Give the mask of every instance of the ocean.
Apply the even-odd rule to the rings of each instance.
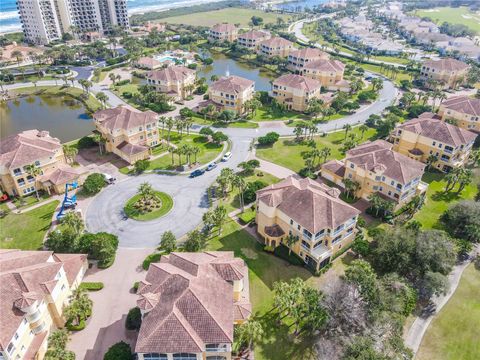
[[[139,13],[143,13],[149,11],[157,11],[176,7],[189,6],[201,3],[220,1],[221,0],[127,0],[128,8],[130,14]],[[21,30],[21,26],[16,6],[16,0],[0,0],[0,33],[12,32]]]

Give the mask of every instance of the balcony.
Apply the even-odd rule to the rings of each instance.
[[[317,261],[321,261],[326,258],[332,255],[332,252],[322,243],[323,244],[319,245],[310,251],[310,253]]]

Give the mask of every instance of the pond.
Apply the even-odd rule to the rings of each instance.
[[[271,86],[270,81],[274,79],[275,75],[268,71],[262,68],[258,68],[251,65],[228,57],[220,53],[214,53],[212,54],[203,54],[213,58],[214,61],[212,65],[202,67],[197,73],[198,78],[205,77],[208,83],[211,83],[210,79],[212,75],[216,75],[219,77],[230,75],[234,75],[246,78],[255,81],[255,91],[267,91],[271,90]]]
[[[0,102],[0,135],[1,139],[13,134],[26,130],[35,129],[49,131],[51,136],[59,138],[63,142],[74,140],[91,133],[94,128],[92,120],[85,112],[85,108],[81,102],[66,96],[60,96],[56,97],[42,95],[38,96],[31,96]]]

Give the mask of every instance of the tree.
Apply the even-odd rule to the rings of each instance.
[[[29,177],[30,177],[34,180],[34,184],[35,192],[37,200],[39,200],[39,195],[38,191],[37,186],[38,177],[42,174],[42,171],[40,167],[39,167],[35,164],[25,165],[25,170]]]
[[[112,71],[108,76],[111,81],[114,87],[116,84],[116,77],[114,73]]]
[[[86,233],[81,236],[78,241],[78,244],[74,252],[88,253],[89,257],[98,261],[98,265],[103,268],[110,267],[113,263],[116,255],[116,251],[119,243],[118,238],[116,235],[105,232],[100,232],[98,233]]]
[[[363,260],[354,260],[346,270],[345,273],[345,277],[346,281],[355,285],[358,287],[363,299],[370,305],[374,306],[379,303],[379,294],[377,281],[377,277],[373,269],[369,263]]]
[[[103,174],[98,173],[89,174],[83,184],[83,193],[90,196],[97,194],[106,184],[105,177]]]
[[[480,202],[470,201],[461,201],[450,207],[441,217],[441,221],[445,226],[446,231],[453,237],[476,243],[480,242]]]
[[[202,135],[207,136],[212,136],[214,133],[214,131],[209,127],[202,127],[200,131],[198,132]]]
[[[83,231],[84,230],[84,226],[83,219],[77,213],[73,212],[69,212],[61,219],[61,223],[71,229],[76,236],[80,235]]]
[[[342,360],[357,360],[361,359],[366,360],[387,360],[387,358],[376,350],[372,339],[367,337],[355,337],[352,343],[348,344],[345,348]]]
[[[252,24],[255,26],[259,26],[263,24],[263,18],[261,17],[256,16],[252,16],[251,19]]]
[[[134,359],[134,355],[132,353],[130,345],[123,341],[121,341],[111,346],[105,354],[103,360],[132,360]]]
[[[348,133],[352,128],[353,127],[349,124],[345,124],[343,127],[344,131],[345,129],[345,133],[344,142],[347,138]]]
[[[16,59],[18,67],[19,66],[21,61],[23,61],[23,55],[21,51],[19,50],[15,50],[11,53],[11,57],[17,58]]]
[[[259,160],[255,159],[252,159],[245,162],[241,162],[238,166],[244,170],[241,172],[245,175],[252,175],[254,172],[256,168],[260,167],[260,163]]]
[[[48,347],[44,359],[47,360],[75,360],[75,353],[65,349],[69,339],[69,335],[66,329],[60,329],[52,332],[51,333],[48,338]]]
[[[426,162],[428,169],[431,170],[436,162],[438,162],[438,156],[434,155],[435,154],[430,154],[427,159]]]
[[[75,147],[71,145],[64,144],[62,147],[65,159],[67,163],[72,163],[75,159],[75,158],[78,153],[78,149]]]
[[[224,224],[227,218],[227,212],[226,208],[222,205],[216,207],[213,211],[213,218],[214,224],[218,229],[218,236],[220,236],[222,231],[223,224]]]
[[[187,234],[187,239],[184,244],[184,250],[187,252],[197,252],[201,250],[205,247],[206,243],[206,240],[204,235],[198,230],[193,230]]]
[[[345,188],[347,195],[348,196],[352,196],[352,198],[355,198],[355,195],[359,188],[360,188],[360,184],[356,181],[352,180],[348,178],[345,178],[343,182],[344,182]]]
[[[141,159],[143,160],[139,160],[134,163],[134,169],[137,174],[138,174],[142,173],[148,169],[150,165],[150,161],[147,159]]]
[[[289,234],[286,239],[286,243],[289,249],[289,255],[291,254],[292,248],[299,240],[299,236],[294,236],[293,234]]]
[[[224,132],[218,131],[212,135],[212,140],[217,144],[219,144],[223,142],[228,140],[228,136],[223,133]]]
[[[70,301],[68,306],[64,310],[64,315],[69,323],[73,325],[79,325],[91,315],[93,304],[92,300],[89,298],[85,290],[79,287],[73,291],[69,298]]]
[[[361,137],[363,141],[364,135],[364,134],[367,130],[368,132],[369,127],[367,125],[363,124],[361,125],[360,125],[359,129],[361,133]]]
[[[104,145],[106,141],[104,137],[100,134],[95,133],[93,136],[94,141],[98,144],[99,148],[99,152],[101,156],[103,153],[103,145]]]
[[[135,307],[130,309],[127,315],[125,323],[125,326],[127,330],[134,330],[138,331],[140,329],[142,321],[142,316],[139,307]]]
[[[237,188],[238,190],[238,194],[240,202],[241,211],[243,214],[245,205],[244,203],[244,199],[243,195],[246,184],[244,178],[238,175],[234,175],[231,181],[233,186]]]
[[[161,237],[160,248],[166,252],[169,253],[175,250],[176,248],[176,238],[172,231],[167,231],[163,233]]]
[[[96,94],[96,98],[102,103],[103,108],[107,107],[106,106],[106,103],[109,99],[107,95],[103,92],[99,92]]]
[[[236,327],[235,328],[235,337],[240,344],[245,344],[250,350],[254,341],[260,340],[264,333],[264,331],[259,321],[253,319],[249,319],[249,320]]]
[[[383,88],[383,80],[380,78],[373,78],[371,82],[373,90],[375,91],[379,90]]]

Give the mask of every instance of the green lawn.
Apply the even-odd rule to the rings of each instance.
[[[26,250],[38,250],[42,245],[43,239],[50,226],[53,214],[60,201],[54,201],[38,208],[22,214],[16,214],[10,213],[5,217],[0,220],[0,248],[12,248]]]
[[[275,23],[279,17],[287,22],[290,18],[289,16],[280,14],[268,13],[258,10],[242,8],[227,8],[223,9],[178,16],[163,18],[160,21],[175,24],[182,24],[198,26],[212,26],[218,23],[228,22],[234,24],[240,24],[241,27],[247,27],[250,21],[252,16],[257,16],[263,18],[263,23]]]
[[[477,191],[475,184],[471,184],[464,189],[460,194],[456,194],[456,189],[447,193],[444,192],[446,183],[443,179],[446,174],[438,173],[434,173],[426,172],[422,180],[429,184],[427,192],[427,199],[425,204],[422,209],[413,217],[421,223],[423,228],[428,229],[436,228],[441,230],[442,224],[438,222],[440,217],[451,204],[457,201],[474,198]]]
[[[273,146],[265,147],[258,147],[256,153],[258,157],[285,167],[297,172],[301,170],[304,166],[304,161],[301,156],[302,152],[311,150],[311,148],[304,144],[299,144],[292,138],[285,139],[280,138]],[[331,149],[331,156],[326,160],[333,159],[342,159],[344,156],[340,149],[343,145],[343,141],[345,137],[344,131],[336,131],[338,132],[331,133],[324,137],[319,136],[315,137],[315,142],[318,148],[327,147]],[[374,137],[376,133],[376,129],[369,129],[361,139],[361,133],[358,128],[351,129],[350,133],[355,133],[360,143],[364,142]]]
[[[281,120],[283,121],[292,119],[293,120],[306,120],[310,118],[304,114],[298,112],[288,111],[277,111],[279,110],[270,106],[264,106],[257,110],[255,114],[250,114],[250,120],[255,121],[266,121]]]
[[[459,285],[453,296],[432,322],[427,331],[417,354],[416,359],[421,360],[475,360],[480,358],[480,270],[475,268],[474,264],[470,264],[465,270],[463,274]]]
[[[273,291],[272,293],[273,283],[280,280],[287,281],[298,276],[315,286],[319,279],[312,276],[310,272],[304,268],[291,265],[277,257],[262,250],[263,246],[256,241],[252,236],[242,229],[234,221],[229,220],[223,230],[221,238],[216,237],[211,240],[207,250],[234,251],[235,256],[243,258],[249,268],[250,296],[253,307],[253,316],[257,317],[262,324],[265,330],[263,338],[255,347],[255,360],[306,360],[315,359],[313,348],[314,343],[311,339],[300,336],[296,339],[290,334],[293,330],[282,324],[277,323],[275,315],[272,311]]]
[[[429,17],[434,22],[440,25],[441,23],[446,22],[454,24],[462,24],[468,27],[473,30],[478,34],[480,33],[480,12],[472,12],[466,7],[440,7],[436,8],[423,10],[416,10],[413,12],[415,16],[422,17]]]
[[[193,120],[195,124],[211,126],[211,127],[220,129],[228,127],[233,128],[258,128],[259,126],[257,123],[250,121],[241,120],[227,123],[219,123],[221,122],[215,123],[211,121],[213,120],[207,119],[209,118],[205,119],[202,117],[197,115],[193,115]]]
[[[129,199],[126,204],[124,210],[126,215],[131,218],[135,220],[142,221],[147,221],[155,219],[165,215],[172,209],[173,205],[173,200],[168,194],[159,191],[155,191],[155,194],[161,202],[161,206],[157,209],[149,212],[141,213],[134,207],[135,203],[140,199],[141,195],[138,194]]]
[[[32,195],[22,197],[14,198],[12,201],[14,205],[15,205],[17,209],[20,209],[31,206],[39,202],[39,201],[43,201],[49,198],[48,194],[44,193],[45,194],[39,194],[39,200],[37,200],[35,193],[31,194]]]

